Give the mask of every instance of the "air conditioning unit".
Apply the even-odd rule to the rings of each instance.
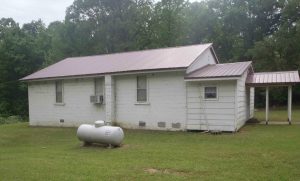
[[[104,103],[104,99],[103,95],[94,95],[90,96],[90,102],[96,104],[103,104]]]

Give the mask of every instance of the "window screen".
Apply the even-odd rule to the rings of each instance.
[[[138,76],[137,79],[137,102],[147,102],[147,80],[146,76]]]
[[[95,79],[95,95],[103,95],[104,91],[102,90],[104,89],[103,86],[103,79],[97,78],[99,79]]]
[[[63,103],[63,85],[62,81],[57,81],[55,82],[56,88],[56,103]]]
[[[217,88],[215,87],[205,87],[205,99],[216,99],[217,97]]]

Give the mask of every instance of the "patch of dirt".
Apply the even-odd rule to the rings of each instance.
[[[144,172],[151,174],[167,174],[179,176],[185,176],[190,174],[189,172],[180,170],[172,169],[160,169],[152,168],[148,168],[143,170],[146,171]]]
[[[131,147],[131,145],[127,144],[123,144],[119,146],[121,147],[119,148],[126,149]]]
[[[152,174],[160,172],[160,170],[152,168],[148,168],[148,169],[143,170],[148,173]]]

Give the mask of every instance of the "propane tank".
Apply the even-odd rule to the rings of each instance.
[[[124,134],[122,128],[113,126],[105,126],[105,122],[100,120],[97,120],[94,125],[86,124],[84,124],[80,125],[77,131],[77,136],[79,140],[84,142],[87,143],[94,143],[107,144],[113,146],[120,146],[124,138]]]

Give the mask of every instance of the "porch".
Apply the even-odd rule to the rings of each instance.
[[[265,124],[268,125],[269,123],[269,93],[270,87],[275,87],[284,86],[288,87],[287,112],[287,120],[288,124],[292,124],[292,88],[294,84],[300,83],[300,81],[298,71],[283,71],[281,72],[265,72],[255,73],[248,75],[246,82],[246,86],[251,87],[264,87],[266,92],[265,107]]]

